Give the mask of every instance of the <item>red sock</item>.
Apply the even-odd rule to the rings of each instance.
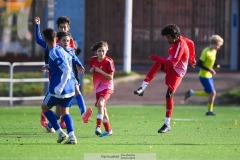
[[[154,62],[147,74],[144,80],[144,81],[150,83],[148,82],[152,82],[151,81],[155,76],[161,67],[161,64],[158,62]]]
[[[63,117],[60,118],[60,123],[63,122],[64,122]]]
[[[172,115],[172,114],[174,107],[173,97],[169,98],[166,98],[166,117],[170,118]]]
[[[96,120],[97,126],[95,126],[101,128],[102,123],[102,119],[98,119]]]
[[[104,127],[107,132],[110,132],[111,130],[111,129],[109,121],[108,121],[104,123],[103,122]]]

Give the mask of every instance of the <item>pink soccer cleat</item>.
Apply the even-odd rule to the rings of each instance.
[[[40,122],[42,126],[46,128],[47,126],[47,120],[46,116],[45,116],[43,111],[42,110],[41,115]]]
[[[86,112],[84,114],[83,112],[82,119],[84,123],[88,123],[89,120],[92,114],[92,108],[88,108]]]

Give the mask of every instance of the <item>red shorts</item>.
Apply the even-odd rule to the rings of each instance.
[[[182,80],[182,77],[178,75],[178,73],[172,68],[168,68],[167,73],[166,71],[165,82],[166,84],[170,90],[171,90],[174,94],[180,84]]]
[[[106,101],[105,102],[110,98],[110,95],[114,92],[112,90],[106,89],[100,92],[96,93],[96,98],[95,107],[97,107],[98,99],[99,101],[100,97],[104,97],[102,98]],[[104,107],[106,107],[106,102],[105,105]]]

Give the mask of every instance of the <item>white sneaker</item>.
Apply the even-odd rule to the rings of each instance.
[[[69,137],[68,140],[63,144],[77,144],[77,140],[75,136],[71,136],[73,137]]]
[[[48,133],[55,133],[55,131],[53,127],[49,127],[47,124],[46,129]]]
[[[69,136],[64,132],[63,132],[61,133],[60,133],[58,138],[57,143],[60,143],[67,139],[68,139]]]
[[[141,87],[136,90],[134,92],[135,95],[142,96],[144,95],[144,91],[142,87]]]

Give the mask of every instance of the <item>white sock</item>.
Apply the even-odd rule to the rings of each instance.
[[[143,81],[141,86],[144,91],[149,83],[144,81]]]
[[[165,120],[165,122],[164,123],[169,126],[170,126],[170,122],[171,118],[166,117]]]
[[[69,137],[74,137],[75,136],[74,131],[70,131],[72,132],[69,132],[68,136],[69,134]]]
[[[108,120],[105,118],[103,118],[103,121],[101,122],[106,123]]]
[[[60,127],[59,129],[55,131],[59,134],[63,133],[63,131]]]
[[[102,119],[103,121],[103,115],[101,114],[97,114],[97,119]]]

